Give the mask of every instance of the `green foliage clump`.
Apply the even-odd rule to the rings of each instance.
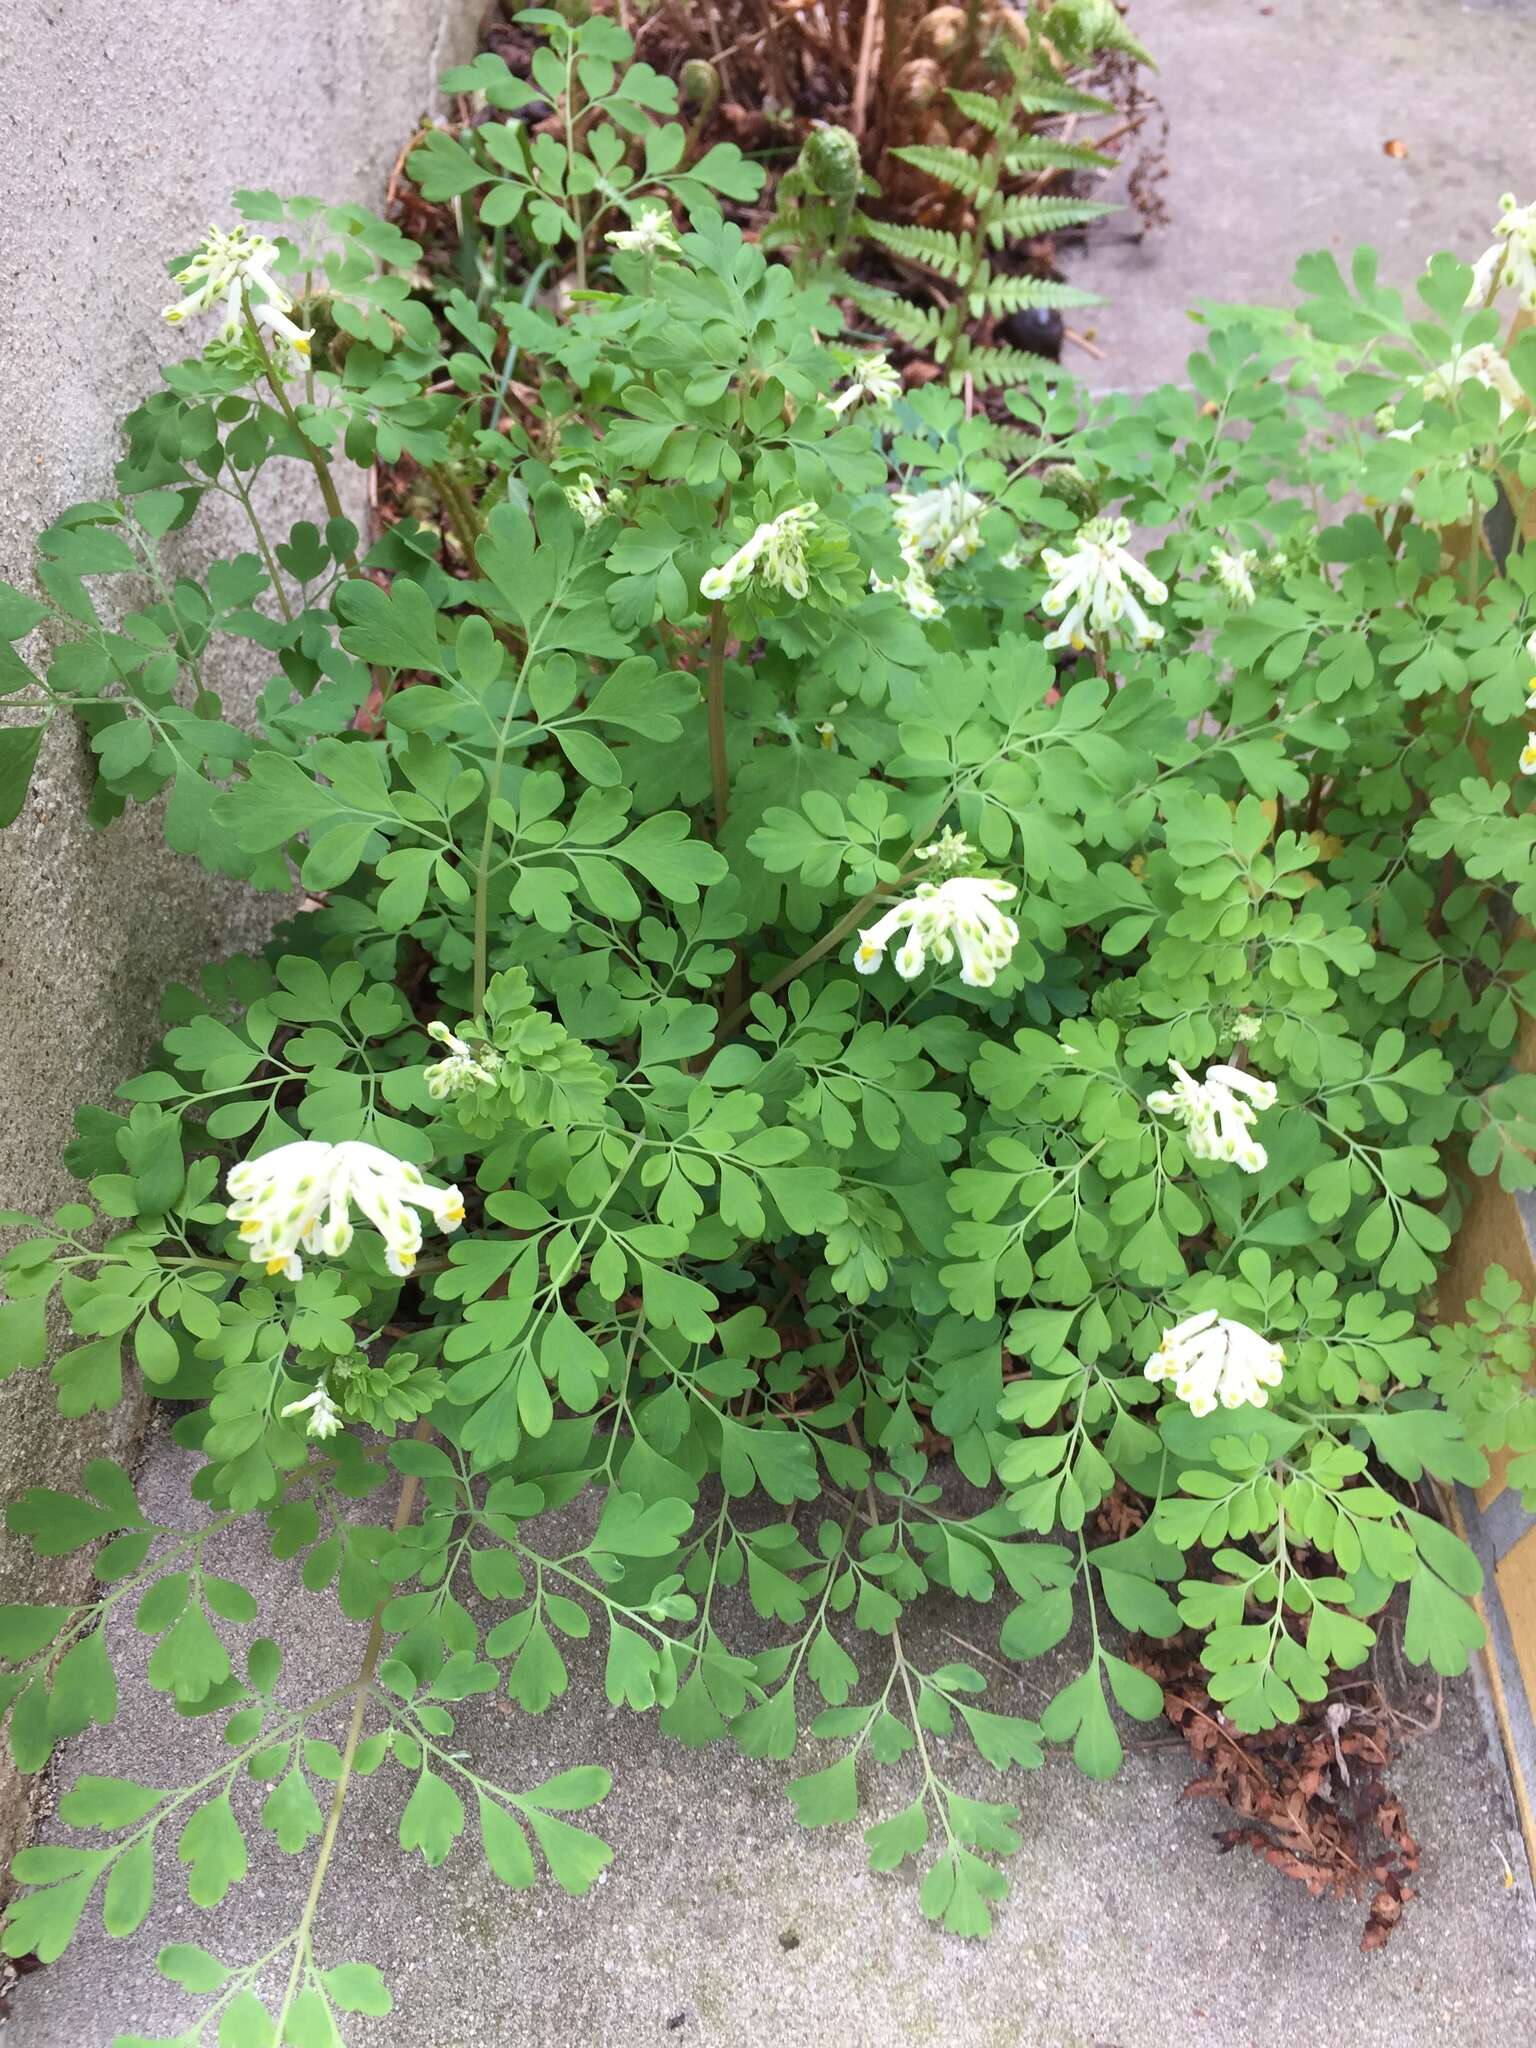
[[[957,1934],[986,1932],[1020,1841],[1018,1807],[980,1792],[968,1749],[1001,1778],[1063,1743],[1098,1778],[1162,1700],[1123,1637],[1198,1632],[1213,1692],[1239,1730],[1287,1721],[1368,1655],[1387,1603],[1405,1595],[1404,1654],[1454,1674],[1479,1641],[1476,1560],[1434,1515],[1429,1480],[1478,1482],[1492,1446],[1532,1456],[1528,1310],[1496,1272],[1464,1327],[1437,1326],[1431,1298],[1463,1197],[1446,1155],[1529,1188],[1536,1084],[1509,1060],[1534,985],[1532,827],[1515,801],[1536,600],[1536,553],[1484,545],[1482,515],[1531,488],[1536,343],[1502,345],[1464,265],[1436,257],[1411,313],[1361,256],[1350,288],[1327,256],[1304,262],[1301,325],[1240,311],[1213,324],[1183,390],[1091,401],[1065,377],[1019,381],[1001,431],[945,390],[841,393],[837,310],[723,221],[700,184],[686,225],[627,250],[566,316],[457,292],[439,325],[403,287],[419,252],[364,216],[252,196],[296,299],[342,236],[326,302],[349,343],[285,380],[256,307],[225,347],[178,364],[130,421],[116,497],[70,510],[38,541],[37,595],[2,589],[9,815],[47,722],[73,714],[91,740],[100,820],[166,790],[172,845],[263,890],[308,892],[267,949],[168,992],[158,1057],[78,1123],[79,1201],[37,1220],[4,1259],[6,1367],[45,1368],[54,1296],[76,1339],[49,1367],[65,1417],[112,1407],[136,1369],[200,1459],[191,1527],[154,1523],[115,1464],[90,1465],[81,1495],[33,1488],[7,1519],[45,1557],[90,1550],[96,1587],[77,1603],[0,1611],[0,1701],[20,1769],[114,1712],[120,1629],[152,1638],[149,1684],[222,1733],[209,1774],[178,1788],[83,1777],[58,1808],[71,1839],[24,1851],[6,1945],[55,1958],[95,1897],[112,1934],[134,1932],[172,1878],[200,1908],[237,1899],[255,1829],[306,1868],[275,2014],[237,1935],[162,1949],[159,1967],[200,2003],[182,2041],[327,2041],[390,1994],[325,1926],[323,1875],[357,1774],[397,1777],[402,1848],[438,1865],[468,1836],[505,1883],[590,1887],[611,1852],[571,1819],[606,1792],[599,1762],[515,1791],[476,1761],[473,1701],[497,1693],[537,1716],[568,1690],[572,1645],[599,1638],[606,1696],[680,1740],[786,1761],[804,1825],[867,1821],[873,1867],[921,1866],[921,1910]],[[409,520],[366,548],[341,514],[269,535],[250,487],[267,461],[309,463],[335,508],[334,468],[405,456],[434,477],[466,573]],[[215,1568],[221,1532],[256,1516],[301,1593],[371,1627],[354,1681],[296,1699],[248,1590]],[[975,1664],[916,1654],[907,1618],[934,1591],[990,1608],[970,1626],[1013,1661],[1058,1654],[1038,1719]],[[252,551],[173,577],[162,544],[222,495],[250,516]],[[230,638],[271,656],[251,731],[223,720],[214,685]],[[617,58],[552,33],[591,105],[647,107]],[[521,157],[506,175],[508,221],[535,207]],[[526,406],[504,412],[511,350],[528,360]]]

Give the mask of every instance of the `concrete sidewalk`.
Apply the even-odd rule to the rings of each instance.
[[[391,2017],[350,2023],[348,2048],[619,2048],[676,2041],[706,2048],[1160,2048],[1255,2048],[1288,2037],[1308,2048],[1496,2048],[1536,1996],[1536,1953],[1521,1860],[1501,1759],[1490,1752],[1471,1684],[1448,1687],[1442,1726],[1413,1746],[1395,1780],[1425,1852],[1420,1897],[1383,1953],[1358,1953],[1364,1906],[1315,1902],[1248,1853],[1219,1857],[1210,1838],[1225,1810],[1180,1796],[1191,1774],[1183,1746],[1160,1725],[1125,1731],[1135,1746],[1119,1779],[1096,1786],[1056,1754],[1043,1770],[999,1779],[972,1756],[958,1768],[965,1791],[1019,1804],[1025,1848],[1008,1866],[1012,1890],[988,1944],[942,1938],[921,1919],[911,1877],[870,1875],[857,1829],[803,1832],[791,1818],[783,1783],[834,1754],[807,1739],[792,1766],[745,1761],[723,1746],[691,1753],[662,1738],[653,1719],[608,1709],[602,1693],[602,1645],[594,1638],[571,1649],[571,1691],[541,1719],[486,1700],[458,1712],[460,1735],[478,1770],[519,1788],[582,1761],[609,1765],[616,1790],[591,1819],[618,1857],[587,1900],[570,1901],[549,1884],[515,1895],[490,1876],[470,1839],[436,1872],[402,1856],[394,1836],[407,1784],[395,1768],[356,1784],[318,1926],[321,1961],[374,1960],[397,1997]],[[174,2037],[196,2007],[152,1969],[160,1942],[201,1941],[232,1961],[264,1951],[297,1919],[310,1864],[285,1858],[253,1823],[260,1794],[247,1789],[252,1874],[214,1917],[190,1907],[168,1843],[155,1915],[131,1944],[107,1939],[93,1907],[74,1949],[18,1987],[6,2048],[105,2048],[115,2032]],[[299,1594],[295,1567],[272,1565],[257,1529],[234,1531],[211,1562],[255,1587],[288,1652],[282,1696],[297,1702],[345,1681],[355,1669],[362,1631],[337,1639],[329,1600]],[[217,1738],[128,1678],[122,1720],[73,1744],[63,1781],[84,1770],[176,1785],[207,1769]],[[931,1665],[965,1654],[953,1637],[993,1652],[999,1615],[937,1597],[908,1634],[914,1661]],[[156,1432],[140,1489],[150,1514],[185,1523],[191,1460]],[[1070,1642],[1043,1664],[998,1674],[991,1705],[1030,1715],[1082,1655]],[[914,1796],[901,1770],[879,1773],[866,1823]],[[124,1663],[141,1669],[149,1645],[123,1625]]]
[[[1536,74],[1536,3],[1524,0],[1129,0],[1129,22],[1161,66],[1153,84],[1167,116],[1166,229],[1142,237],[1132,209],[1092,231],[1086,259],[1068,273],[1109,301],[1069,322],[1092,330],[1102,361],[1068,345],[1064,364],[1097,388],[1144,390],[1182,377],[1185,359],[1201,338],[1187,311],[1200,301],[1293,305],[1291,276],[1299,254],[1330,249],[1344,265],[1360,243],[1377,247],[1384,281],[1409,286],[1433,251],[1447,247],[1471,262],[1489,243],[1501,193],[1513,189],[1522,203],[1536,197],[1531,80]],[[1385,154],[1388,141],[1405,145],[1405,157]],[[1106,196],[1124,199],[1123,178]]]

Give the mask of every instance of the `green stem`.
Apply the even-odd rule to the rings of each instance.
[[[729,811],[730,780],[726,739],[724,675],[726,625],[723,601],[717,600],[711,605],[707,690],[706,697],[709,753],[716,839],[723,834]]]
[[[231,466],[232,489],[245,511],[278,603],[285,621],[291,622],[293,615],[273,554],[254,508],[250,493]]]
[[[386,1602],[382,1601],[375,1608],[357,1677],[354,1702],[339,1775],[335,1787],[309,1891],[295,1937],[294,1958],[273,2038],[280,2042],[285,2039],[285,2027],[297,1994],[302,1971],[310,1953],[313,1924],[338,1832],[363,1727],[368,1699],[384,1642],[382,1618]],[[416,1475],[404,1476],[391,1529],[397,1536],[411,1516],[419,1483]],[[431,1421],[423,1416],[413,1431],[413,1441],[424,1442],[432,1433]]]
[[[299,419],[275,370],[260,330],[251,314],[247,310],[246,319],[249,335],[261,358],[266,382],[315,473],[323,501],[330,519],[343,522],[345,516],[329,465],[323,453],[304,433]],[[357,578],[361,573],[354,548],[344,560],[350,577]]]

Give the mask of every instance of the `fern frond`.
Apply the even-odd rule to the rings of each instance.
[[[1027,309],[1079,307],[1103,303],[1099,295],[1059,281],[1029,276],[991,275],[967,296],[971,314],[977,319],[987,312],[996,317]]]
[[[974,258],[974,249],[970,240],[939,229],[909,226],[861,217],[859,225],[863,233],[876,244],[902,260],[933,271],[948,281],[956,283],[968,275]]]
[[[951,379],[969,374],[976,385],[984,387],[1026,382],[1045,372],[1054,375],[1058,372],[1048,357],[1022,350],[998,345],[993,346],[964,348],[956,352]]]
[[[919,307],[896,294],[861,282],[843,273],[835,273],[827,281],[828,287],[835,295],[845,297],[862,313],[916,348],[931,352],[937,345],[941,335],[943,315],[936,309]]]
[[[994,247],[1001,247],[1006,240],[1039,236],[1091,222],[1119,209],[1110,204],[1049,197],[1017,196],[1003,201],[990,212],[984,223],[987,234]]]
[[[967,119],[992,134],[1005,133],[1015,125],[1011,107],[1005,102],[987,94],[952,87],[948,89],[950,98]]]
[[[1049,169],[1088,171],[1113,167],[1114,159],[1090,147],[1032,138],[1005,153],[1002,160],[1003,171],[1011,175],[1022,175]]]
[[[889,155],[971,198],[978,198],[995,188],[995,174],[991,165],[956,148],[947,146],[912,145],[893,148]]]
[[[1102,98],[1045,78],[1031,77],[1022,82],[1014,103],[1022,113],[1036,115],[1056,113],[1111,114],[1116,111],[1113,103]]]
[[[1156,61],[1130,31],[1113,0],[1057,0],[1043,23],[1044,33],[1069,60],[1082,60],[1108,49],[1121,52],[1156,71]]]
[[[1008,422],[993,424],[993,437],[986,451],[1002,460],[1011,457],[1038,457],[1041,447],[1041,437],[1038,431]]]

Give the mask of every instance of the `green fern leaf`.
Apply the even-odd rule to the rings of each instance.
[[[994,247],[1001,247],[1005,241],[1049,234],[1096,220],[1119,209],[1109,204],[1047,197],[1019,196],[1004,200],[990,210],[983,224]]]
[[[936,309],[918,307],[896,294],[860,282],[843,273],[834,275],[827,280],[829,288],[835,295],[848,298],[858,310],[915,348],[930,352],[938,345],[942,329],[942,314]]]
[[[1050,169],[1089,171],[1113,167],[1114,159],[1090,147],[1036,138],[1032,138],[1005,152],[1002,161],[1003,170],[1010,175],[1023,175]]]
[[[1059,281],[1031,276],[989,275],[986,281],[969,295],[968,302],[973,317],[979,318],[987,312],[996,317],[1026,309],[1078,307],[1103,303],[1098,295]]]
[[[1033,115],[1053,113],[1111,114],[1116,111],[1112,102],[1050,80],[1033,77],[1023,82],[1014,102],[1021,113]]]
[[[860,225],[864,233],[879,246],[903,260],[933,271],[948,281],[957,282],[968,275],[974,260],[974,249],[969,238],[960,238],[944,230],[907,226],[861,218]]]
[[[974,347],[963,344],[956,352],[950,375],[951,385],[968,374],[979,388],[1030,381],[1045,371],[1054,372],[1054,367],[1046,357],[1031,352],[1003,346]]]
[[[990,164],[953,147],[914,145],[892,148],[890,155],[974,200],[994,189],[995,175]]]
[[[1008,104],[989,95],[956,88],[949,88],[949,96],[956,106],[971,122],[993,134],[1005,133],[1014,126],[1012,110]]]
[[[1083,59],[1106,50],[1119,51],[1154,70],[1158,68],[1150,54],[1128,29],[1113,0],[1057,0],[1043,23],[1044,32],[1068,58]]]

